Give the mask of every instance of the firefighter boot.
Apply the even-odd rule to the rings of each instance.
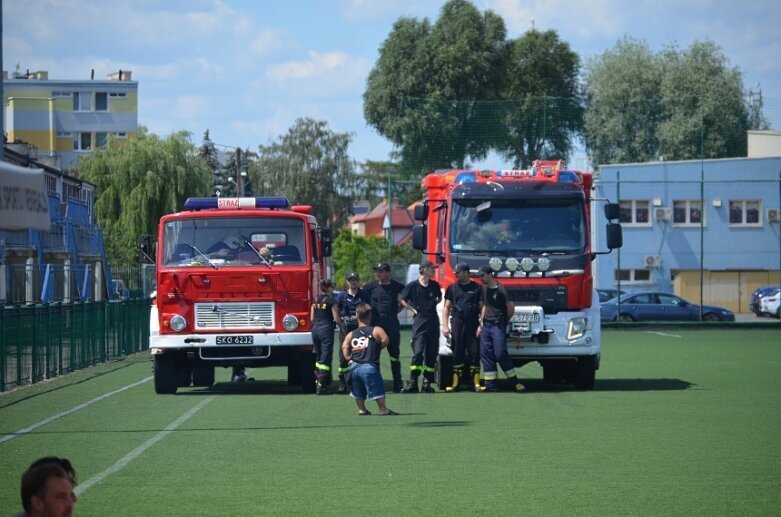
[[[516,376],[513,376],[508,379],[514,391],[518,393],[525,391],[525,387]]]
[[[428,379],[424,379],[422,386],[422,392],[425,393],[435,393],[435,389],[434,389],[430,380]]]
[[[463,372],[460,368],[456,368],[458,369],[454,369],[452,377],[452,382],[451,386],[446,387],[445,390],[447,392],[454,392],[459,391],[461,379]]]
[[[482,388],[480,383],[480,379],[479,368],[471,368],[470,371],[472,375],[474,386],[475,391],[478,392],[482,391]]]
[[[339,377],[339,384],[337,388],[337,394],[347,394],[348,390],[347,389],[347,384],[345,380],[344,374],[340,374]]]
[[[411,378],[408,383],[405,387],[401,389],[401,393],[418,393],[419,391],[418,387],[417,378]]]

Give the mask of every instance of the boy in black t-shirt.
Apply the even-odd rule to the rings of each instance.
[[[367,304],[361,304],[356,309],[356,313],[359,324],[358,328],[347,335],[344,340],[341,347],[342,356],[349,361],[351,369],[351,395],[355,401],[361,416],[370,415],[370,411],[366,408],[365,401],[369,398],[376,401],[381,416],[398,414],[386,407],[385,398],[384,382],[380,373],[380,360],[381,350],[389,344],[389,338],[381,327],[369,325],[372,308]]]
[[[401,391],[405,393],[418,393],[418,379],[422,371],[424,378],[422,392],[434,393],[433,384],[439,345],[439,320],[436,308],[442,297],[441,288],[437,281],[431,280],[436,266],[429,261],[423,261],[419,267],[420,277],[406,285],[400,296],[400,303],[406,308],[412,311],[414,317],[412,331],[412,347],[413,355],[411,359],[409,384]]]

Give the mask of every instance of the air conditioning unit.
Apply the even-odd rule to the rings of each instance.
[[[771,208],[766,210],[766,220],[769,222],[781,222],[781,209]]]
[[[658,255],[649,255],[644,257],[644,263],[646,268],[652,268],[661,266],[661,257]]]
[[[655,215],[655,219],[659,221],[670,221],[672,218],[672,207],[656,207],[654,210]]]

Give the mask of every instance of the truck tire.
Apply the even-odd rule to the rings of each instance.
[[[192,385],[192,368],[189,364],[181,365],[177,365],[174,361],[175,376],[177,380],[177,387],[188,387]]]
[[[302,389],[304,393],[314,393],[316,388],[316,382],[314,374],[315,366],[315,354],[310,352],[304,352],[300,354],[299,362],[300,376]]]
[[[301,372],[301,361],[297,360],[287,365],[287,382],[289,386],[297,386],[301,385],[302,381]]]
[[[594,356],[585,356],[578,359],[576,367],[575,387],[580,390],[589,390],[593,389],[595,382],[596,362]]]
[[[175,394],[177,390],[177,375],[175,363],[172,357],[163,354],[153,356],[154,380],[155,393],[160,394]]]
[[[436,379],[438,388],[443,391],[452,384],[453,370],[453,357],[449,356],[439,355],[437,361],[437,368]]]
[[[198,387],[209,387],[213,385],[215,381],[215,368],[210,365],[206,364],[204,365],[198,365],[193,367],[192,372],[192,385]]]
[[[545,383],[560,384],[564,379],[564,373],[561,365],[557,362],[552,361],[550,362],[546,362],[543,366],[543,379]]]

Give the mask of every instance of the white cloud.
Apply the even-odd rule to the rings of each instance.
[[[621,35],[623,31],[623,12],[628,6],[614,0],[582,0],[575,2],[568,0],[484,0],[482,8],[494,11],[504,19],[510,37],[517,37],[531,29],[532,25],[539,30],[556,30],[563,39],[567,40],[567,34],[575,33],[584,38],[609,35]]]
[[[293,61],[269,67],[267,71],[267,77],[272,80],[279,81],[310,79],[321,77],[345,66],[348,60],[347,54],[340,52],[333,52],[321,53],[314,51],[309,51],[309,59],[304,61]]]

